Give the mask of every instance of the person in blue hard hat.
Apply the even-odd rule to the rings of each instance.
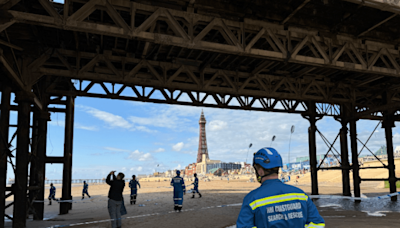
[[[173,198],[174,200],[174,210],[180,212],[182,208],[183,200],[183,196],[185,193],[185,185],[184,181],[182,177],[180,177],[180,172],[178,169],[176,172],[177,176],[171,179],[171,186],[173,186],[174,190]]]
[[[83,187],[82,196],[82,201],[84,198],[85,193],[90,199],[91,197],[88,193],[88,183],[87,185],[86,181],[82,182],[84,183]]]
[[[47,205],[52,205],[52,200],[53,200],[57,201],[56,197],[55,199],[56,189],[53,185],[53,183],[51,183],[50,186],[50,193],[48,198],[49,200],[49,204]]]
[[[257,177],[257,181],[262,184],[260,187],[250,192],[244,199],[236,224],[237,228],[270,228],[275,227],[306,228],[321,228],[326,226],[324,220],[320,215],[316,207],[310,198],[300,189],[296,187],[282,183],[278,178],[278,174],[279,170],[282,166],[282,159],[278,152],[273,148],[265,147],[255,153],[253,159],[253,165]]]
[[[136,203],[137,191],[137,187],[138,185],[140,189],[141,187],[139,183],[136,179],[136,176],[134,175],[132,175],[132,180],[130,180],[129,185],[129,186],[131,189],[131,198],[130,202],[131,204],[135,204]]]
[[[201,194],[200,194],[198,189],[199,181],[197,177],[197,175],[195,172],[194,176],[195,178],[193,183],[192,184],[194,185],[193,194],[192,198],[195,198],[195,193],[198,193],[200,199],[202,196]]]

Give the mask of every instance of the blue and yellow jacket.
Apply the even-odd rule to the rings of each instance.
[[[129,185],[130,188],[133,189],[137,189],[137,186],[139,186],[139,189],[141,187],[139,182],[135,179],[136,180],[130,180]]]
[[[174,187],[174,191],[178,191],[185,192],[185,184],[183,178],[179,176],[175,176],[177,177],[172,178],[171,182],[171,186],[173,186]]]
[[[50,189],[50,197],[55,196],[56,193],[56,189],[53,185]]]
[[[237,222],[237,228],[276,228],[280,227],[303,228],[320,228],[325,227],[325,223],[311,199],[300,189],[283,183],[279,179],[265,180],[260,187],[250,192],[244,199],[240,213]]]

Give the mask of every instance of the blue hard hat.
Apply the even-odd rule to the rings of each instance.
[[[178,170],[176,172],[177,175],[180,175],[181,172]]]
[[[273,148],[269,147],[264,147],[256,152],[254,155],[253,162],[253,167],[254,165],[254,164],[258,164],[264,168],[266,169],[270,169],[279,167],[283,167],[281,155]]]

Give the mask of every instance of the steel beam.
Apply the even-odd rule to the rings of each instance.
[[[44,111],[35,110],[34,115],[34,130],[36,138],[33,142],[33,156],[31,162],[31,170],[30,181],[30,186],[37,186],[38,190],[30,191],[30,198],[31,200],[35,199],[37,202],[33,203],[33,210],[34,208],[33,219],[36,220],[43,220],[44,214],[44,202],[39,201],[44,201],[45,189],[45,168],[46,164],[45,160],[46,156],[47,132],[47,123],[50,119],[50,116],[48,112],[46,112],[46,106],[44,106]],[[44,102],[48,99],[44,98],[43,100]]]
[[[62,190],[62,196],[61,200],[72,200],[71,192],[72,172],[72,160],[73,138],[74,104],[74,98],[70,96],[67,96],[66,114],[65,121],[65,132],[64,155],[63,179]],[[67,214],[71,207],[71,203],[67,202],[61,202],[60,205],[60,214]]]
[[[353,183],[354,187],[353,188],[355,197],[360,197],[360,184],[361,180],[359,174],[358,152],[357,145],[357,132],[356,121],[353,117],[350,121],[350,139],[351,143],[352,163],[353,179]],[[353,115],[354,117],[354,109],[352,109]],[[356,200],[356,202],[361,202],[357,200]]]
[[[31,157],[30,161],[31,161],[30,165],[29,178],[29,186],[37,186],[37,176],[38,160],[37,153],[38,133],[38,119],[39,113],[36,109],[35,111],[34,109],[33,114],[31,137],[32,141],[31,148]],[[37,191],[29,191],[29,203],[34,202],[32,201],[36,200]],[[28,210],[29,215],[32,214],[34,215],[36,213],[33,208],[29,207]]]
[[[313,195],[317,195],[319,194],[318,189],[317,164],[317,160],[316,139],[316,130],[317,132],[316,125],[317,117],[316,108],[316,104],[313,102],[308,102],[308,109],[309,111],[307,116],[304,115],[302,116],[309,120],[310,124],[310,126],[308,130],[309,138],[309,155],[310,159],[311,179],[311,188],[312,186],[311,194]]]
[[[348,133],[347,135],[348,130],[347,126],[348,122],[346,118],[347,112],[345,105],[341,105],[341,112],[342,116],[340,121],[342,126],[340,130],[340,140],[341,154],[342,181],[343,195],[346,196],[351,196],[350,187],[350,181],[349,174],[350,166],[349,162],[348,145]]]
[[[31,104],[33,103],[33,99],[22,92],[18,92],[16,97],[16,101],[19,107],[18,114],[18,124],[17,141],[16,164],[15,180],[14,197],[13,220],[13,228],[22,228],[26,227],[27,197],[28,163],[29,165],[29,154],[30,134],[29,136],[30,128],[30,116]]]
[[[4,227],[4,218],[5,212],[6,196],[7,172],[8,145],[9,131],[10,109],[10,102],[11,88],[7,86],[2,89],[1,101],[0,124],[0,217],[0,227]]]
[[[20,89],[31,96],[32,96],[33,103],[40,109],[42,109],[42,105],[40,101],[36,96],[35,94],[31,92],[31,89],[27,86],[26,86],[24,82],[19,75],[8,62],[3,53],[3,51],[0,47],[0,62],[4,67],[7,70],[8,74],[7,74],[10,78],[19,88]]]
[[[388,161],[389,183],[390,189],[390,193],[394,193],[397,192],[396,187],[397,177],[396,179],[395,168],[394,156],[393,143],[393,139],[392,128],[395,127],[394,121],[393,118],[394,114],[391,112],[384,112],[384,121],[382,122],[382,126],[385,130],[385,134],[387,151]],[[391,197],[391,201],[397,201],[397,195]]]
[[[392,55],[396,58],[399,58],[398,52],[394,46],[382,43],[366,41],[364,45],[362,40],[356,39],[351,35],[338,35],[334,39],[324,36],[318,36],[318,30],[297,28],[291,26],[287,29],[282,25],[247,19],[242,22],[227,20],[216,17],[153,6],[134,2],[114,1],[112,6],[117,7],[120,11],[131,12],[132,8],[150,15],[140,26],[133,30],[128,26],[109,25],[103,24],[99,21],[96,23],[85,21],[86,16],[98,8],[91,0],[85,4],[74,12],[67,20],[61,21],[56,20],[51,16],[10,10],[6,11],[11,14],[17,23],[33,24],[43,26],[72,31],[88,32],[96,34],[110,36],[127,39],[137,39],[162,45],[168,45],[205,51],[215,52],[259,58],[267,58],[275,61],[294,63],[312,66],[317,66],[346,71],[360,72],[400,77],[400,73],[395,69],[368,64],[364,58],[365,51],[378,53],[382,48],[385,55]],[[204,37],[218,26],[222,27],[224,31],[230,34],[230,29],[236,30],[246,29],[246,32],[257,34],[262,30],[266,30],[265,37],[274,40],[279,49],[272,51],[255,48],[246,49],[234,42],[230,44],[223,44],[213,41],[202,41]],[[190,34],[182,36],[169,35],[152,32],[147,32],[146,29],[155,24],[160,17],[167,17],[174,21],[180,18],[196,18],[197,22],[207,25],[198,35]],[[293,57],[287,54],[289,50],[282,43],[278,37],[286,37],[290,33],[291,38],[298,40],[302,40],[307,37],[311,38],[310,44],[312,49],[317,49],[323,58],[311,55],[299,54]],[[338,61],[328,56],[327,51],[324,47],[333,44],[339,49],[345,46],[353,51],[360,63]],[[185,30],[179,24],[174,24],[179,31]],[[86,15],[81,13],[86,11]],[[229,25],[229,29],[224,29]]]
[[[44,200],[45,190],[45,165],[46,167],[45,160],[46,153],[47,137],[47,122],[50,121],[50,114],[45,112],[41,112],[38,123],[38,131],[37,154],[38,161],[37,168],[37,184],[39,188],[37,195],[37,200],[40,201]],[[36,212],[34,215],[34,220],[43,220],[44,212],[44,202],[40,203],[35,203],[34,208]]]
[[[65,159],[63,158],[65,157],[56,157],[52,156],[50,157],[46,156],[45,159],[45,163],[56,164],[63,164]]]

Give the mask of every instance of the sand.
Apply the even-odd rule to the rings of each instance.
[[[124,193],[125,202],[128,214],[123,217],[123,227],[163,227],[167,228],[178,227],[210,227],[225,228],[234,225],[240,210],[240,204],[247,193],[260,186],[258,183],[250,182],[244,177],[238,180],[231,177],[229,182],[225,179],[215,178],[208,182],[200,181],[199,189],[204,197],[191,199],[192,194],[184,195],[183,210],[180,214],[173,211],[172,189],[169,184],[169,178],[162,179],[158,182],[149,182],[141,180],[141,188],[138,192],[137,205],[129,205],[129,199],[130,189],[126,187]],[[109,186],[105,184],[89,185],[89,192],[92,198],[81,200],[82,187],[78,185],[72,188],[72,193],[74,201],[71,212],[65,215],[59,215],[59,205],[55,202],[49,207],[46,200],[45,212],[46,221],[27,221],[27,227],[34,228],[83,223],[76,227],[111,227],[109,221],[89,224],[84,223],[109,219],[107,208],[107,197]],[[370,216],[366,213],[352,210],[348,211],[332,207],[320,207],[319,211],[326,221],[328,227],[398,227],[397,222],[398,213],[386,213],[384,217],[378,217]],[[341,171],[318,171],[319,189],[320,194],[329,194],[340,195],[342,191],[341,182]],[[361,187],[362,194],[368,197],[387,194],[389,190],[384,188],[381,182],[362,182]],[[303,174],[298,180],[298,184],[293,181],[287,183],[297,186],[309,194],[311,189],[310,180],[310,174]],[[376,169],[372,170],[362,170],[360,175],[378,178],[387,177],[387,169]],[[61,198],[61,187],[56,185],[57,189],[56,198]],[[376,162],[363,164],[365,166],[377,166]],[[12,207],[6,211],[12,215]],[[396,165],[400,165],[400,160],[396,160]],[[11,223],[7,223],[6,227],[11,227]],[[187,186],[192,182],[186,181]]]

